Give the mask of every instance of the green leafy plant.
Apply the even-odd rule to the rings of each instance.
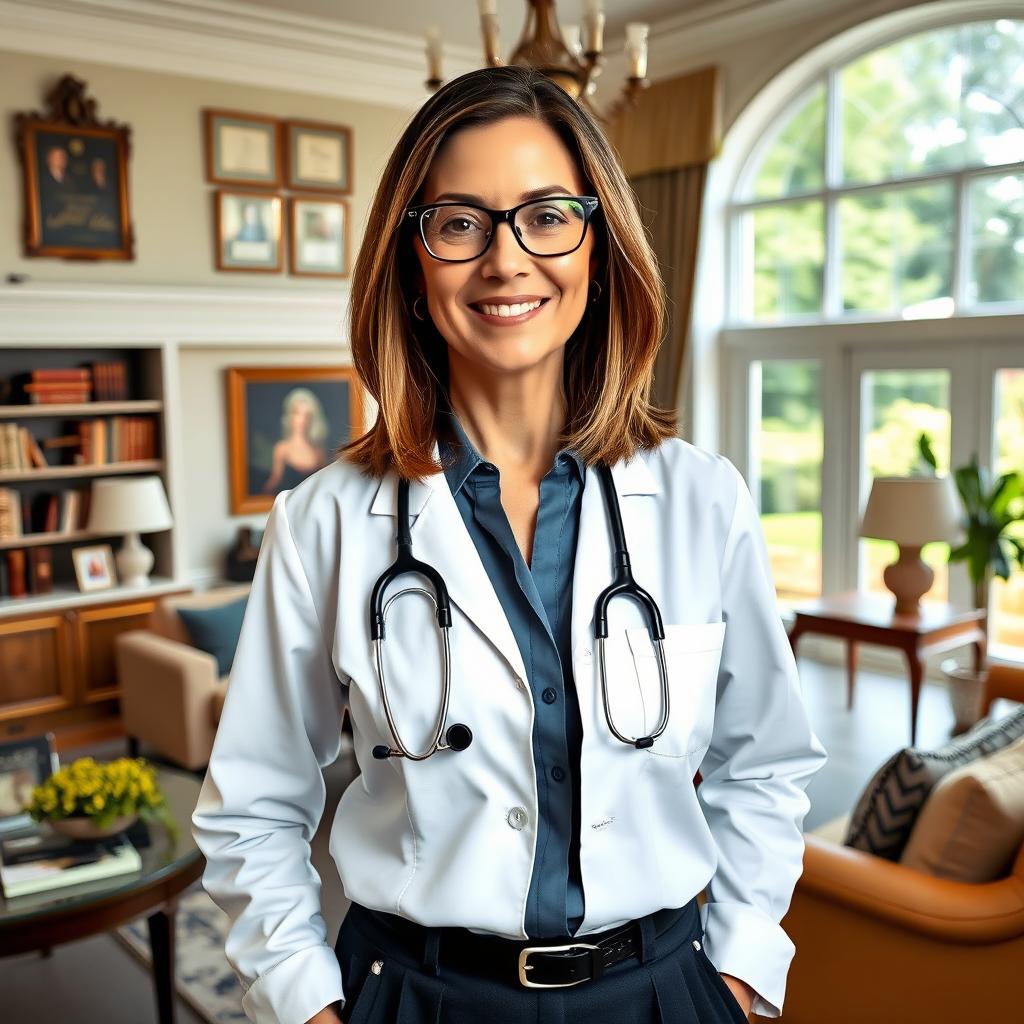
[[[973,585],[975,606],[987,610],[989,582],[992,574],[1006,580],[1010,577],[1012,561],[1024,570],[1024,542],[1006,534],[1012,524],[1024,521],[1024,473],[1014,470],[1001,474],[993,485],[988,469],[980,466],[974,452],[969,464],[954,470],[954,481],[961,498],[965,513],[960,524],[966,535],[965,543],[950,550],[949,563],[965,561]],[[937,466],[929,435],[923,431],[918,437],[918,449],[922,460],[930,466],[933,474]]]

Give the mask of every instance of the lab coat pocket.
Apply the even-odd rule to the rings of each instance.
[[[663,644],[670,700],[669,720],[665,730],[648,749],[654,756],[683,757],[704,747],[710,740],[714,720],[717,680],[726,626],[724,620],[715,622],[666,624]],[[640,704],[644,729],[648,734],[658,726],[662,708],[660,676],[656,649],[648,629],[641,626],[626,628],[636,679],[634,691]]]

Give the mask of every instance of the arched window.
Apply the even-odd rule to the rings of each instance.
[[[731,320],[735,322],[775,322],[796,318],[832,319],[869,314],[904,317],[942,317],[973,311],[1024,310],[1024,21],[1007,19],[958,25],[911,35],[852,59],[813,84],[753,155],[737,190],[733,213],[739,272]]]
[[[799,72],[807,84],[779,110],[743,127],[748,147],[723,210],[727,244],[723,379],[723,447],[742,468],[759,503],[781,604],[851,589],[889,597],[881,572],[898,554],[894,542],[857,536],[873,476],[910,474],[920,469],[917,438],[928,432],[942,473],[966,465],[974,453],[993,476],[1024,466],[1024,20],[1003,19],[934,26],[893,38],[850,44],[838,60],[841,40],[831,41],[828,57],[807,56]],[[992,655],[1024,660],[1024,571],[1006,583],[996,578],[989,595]],[[935,584],[925,599],[967,605],[971,599],[962,562],[956,586],[950,587],[949,543],[926,543],[921,555],[935,570]]]

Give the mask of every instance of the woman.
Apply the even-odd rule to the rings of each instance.
[[[778,1017],[794,945],[779,925],[802,867],[805,785],[826,757],[807,720],[794,661],[781,623],[755,504],[733,463],[675,437],[675,416],[648,401],[664,311],[662,285],[628,182],[594,119],[532,69],[504,67],[465,74],[438,91],[412,119],[389,160],[372,206],[351,292],[353,353],[359,376],[380,407],[376,424],[328,466],[274,499],[216,739],[193,824],[207,863],[203,885],[233,921],[225,952],[246,988],[243,1007],[256,1022],[633,1022],[741,1022],[749,1010]],[[340,754],[339,718],[348,705],[361,774],[342,794],[330,844],[351,908],[331,949],[307,852],[326,800],[321,770]],[[597,616],[597,596],[624,575],[627,559],[612,548],[617,507],[636,580],[659,609],[621,594]],[[378,584],[406,531],[419,572]],[[441,663],[450,637],[450,687],[446,718]],[[435,569],[450,597],[450,629],[444,626]]]
[[[288,392],[284,400],[281,420],[282,436],[273,446],[271,471],[261,487],[264,494],[294,488],[311,473],[323,466],[326,460],[324,446],[328,428],[321,403],[313,391],[304,387],[297,387]]]

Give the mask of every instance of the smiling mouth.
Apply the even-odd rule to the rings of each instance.
[[[514,319],[536,311],[548,302],[549,297],[534,301],[510,304],[478,303],[470,303],[470,308],[485,316],[503,319]]]

